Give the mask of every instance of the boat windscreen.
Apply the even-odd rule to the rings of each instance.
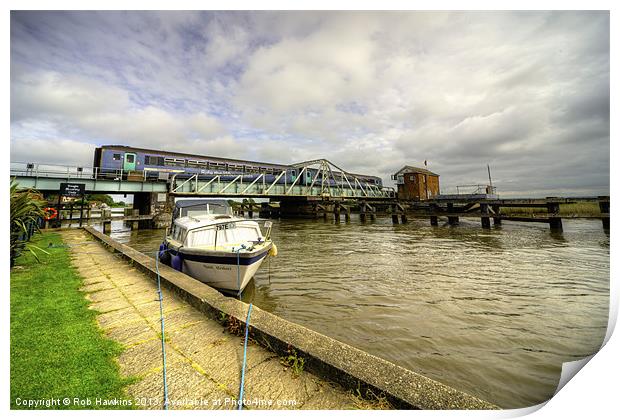
[[[197,200],[193,202],[188,200],[184,200],[176,203],[174,214],[174,218],[187,216],[194,217],[207,214],[216,215],[228,215],[232,214],[230,206],[226,202],[208,201],[201,201]]]

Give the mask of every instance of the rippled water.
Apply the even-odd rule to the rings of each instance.
[[[319,220],[274,220],[273,235],[279,254],[265,262],[244,293],[243,299],[273,313],[506,408],[529,406],[550,398],[557,386],[562,362],[582,358],[599,349],[606,331],[609,297],[609,239],[598,220],[564,220],[564,233],[552,234],[546,225],[507,222],[500,228],[482,230],[477,219],[463,219],[458,227],[430,227],[428,220],[415,219],[404,225],[393,225],[388,218],[361,225],[354,217],[352,222],[336,224]],[[164,231],[126,231],[118,224],[113,227],[113,237],[142,251],[156,250]]]

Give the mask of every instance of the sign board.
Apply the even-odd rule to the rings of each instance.
[[[68,197],[81,197],[85,192],[85,184],[71,183],[60,183],[60,195]]]

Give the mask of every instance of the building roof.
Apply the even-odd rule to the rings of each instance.
[[[393,175],[398,175],[406,173],[418,173],[422,174],[435,176],[439,176],[439,174],[434,173],[426,169],[410,166],[405,166],[402,168]]]

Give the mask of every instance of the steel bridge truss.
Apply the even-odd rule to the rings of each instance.
[[[347,172],[325,159],[320,159],[290,165],[300,170],[293,179],[289,179],[291,173],[284,170],[276,174],[264,172],[234,175],[228,174],[217,174],[207,175],[195,174],[186,179],[181,173],[176,175],[171,179],[169,194],[191,196],[249,196],[270,197],[279,196],[302,197],[339,198],[387,198],[395,196],[393,188],[387,188],[372,184],[354,175]],[[314,174],[310,180],[308,173]]]

